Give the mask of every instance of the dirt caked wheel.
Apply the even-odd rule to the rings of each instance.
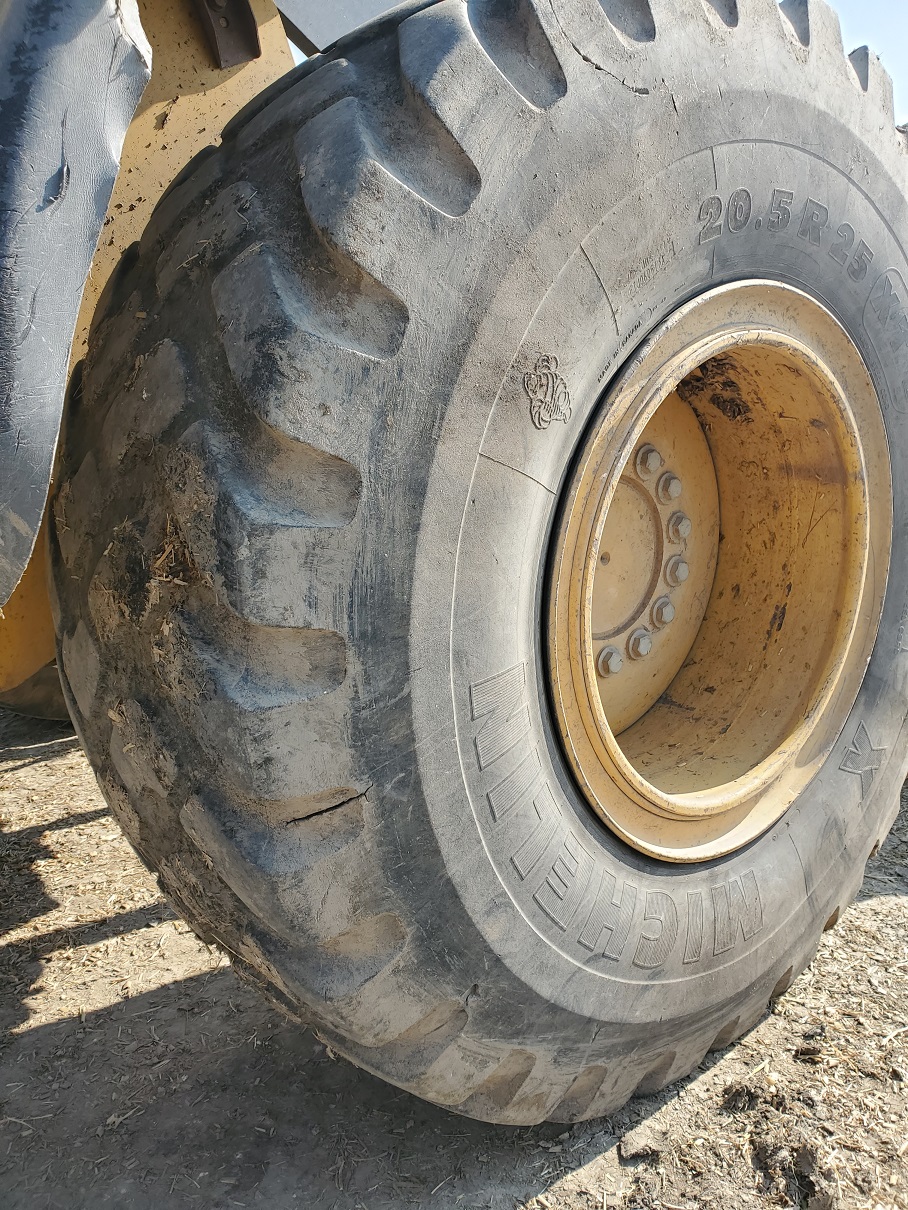
[[[108,800],[138,850],[198,932],[226,948],[238,971],[358,1064],[423,1097],[478,1118],[510,1123],[591,1118],[680,1077],[752,1025],[801,968],[860,882],[865,859],[893,821],[906,764],[908,547],[891,539],[904,526],[908,411],[908,141],[894,126],[889,79],[866,50],[844,57],[836,17],[822,0],[445,0],[402,8],[298,69],[230,124],[222,142],[178,178],[101,302],[86,361],[72,388],[52,535],[60,656],[72,712]]]

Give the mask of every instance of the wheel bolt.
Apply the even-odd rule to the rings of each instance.
[[[680,511],[676,511],[670,517],[667,524],[667,530],[670,541],[677,543],[688,538],[692,531],[692,523],[689,517],[684,513]]]
[[[605,647],[599,651],[596,663],[597,669],[599,676],[604,678],[610,675],[614,675],[620,672],[623,666],[623,660],[619,651],[613,647]]]
[[[652,637],[649,631],[643,628],[640,628],[632,633],[627,642],[627,651],[629,656],[633,659],[637,659],[642,658],[649,654],[652,648]]]
[[[665,579],[672,586],[678,586],[688,579],[690,570],[687,561],[680,555],[675,555],[670,558],[667,563],[665,569]]]
[[[656,473],[663,464],[663,459],[654,446],[645,443],[637,452],[635,460],[636,473],[642,478],[646,478]]]
[[[680,479],[675,475],[670,472],[667,472],[660,477],[657,486],[657,495],[662,503],[667,504],[679,498],[682,492],[682,484]]]
[[[675,608],[668,596],[662,596],[655,601],[652,608],[652,616],[653,624],[658,628],[663,627],[671,622],[675,616]]]

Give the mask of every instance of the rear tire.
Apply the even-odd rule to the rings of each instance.
[[[776,5],[775,0],[449,0],[399,11],[309,64],[230,124],[222,146],[180,177],[104,297],[65,424],[52,545],[60,660],[73,716],[107,799],[136,847],[198,934],[223,946],[242,975],[358,1064],[427,1099],[480,1119],[515,1124],[596,1117],[678,1078],[750,1027],[811,958],[823,927],[856,892],[867,856],[893,821],[906,762],[908,564],[904,542],[894,545],[879,633],[844,729],[799,799],[756,839],[721,857],[678,865],[632,849],[594,814],[567,760],[552,703],[544,631],[551,539],[574,462],[608,387],[642,341],[689,299],[742,278],[784,282],[823,304],[860,350],[881,403],[897,485],[908,483],[903,425],[908,406],[908,267],[895,233],[907,233],[908,145],[894,127],[889,81],[873,56],[843,57],[836,18],[822,0]]]
[[[0,694],[0,706],[24,716],[61,721],[69,719],[69,714],[61,686],[56,661],[46,665],[21,684]]]

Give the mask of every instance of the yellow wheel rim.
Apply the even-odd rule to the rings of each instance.
[[[728,853],[756,838],[781,816],[824,763],[854,703],[876,635],[889,561],[891,493],[887,444],[877,396],[857,348],[831,314],[808,296],[781,283],[743,282],[711,291],[683,307],[647,341],[602,403],[567,490],[562,522],[555,538],[548,617],[551,688],[565,751],[587,800],[601,818],[636,849],[674,861],[696,861]]]

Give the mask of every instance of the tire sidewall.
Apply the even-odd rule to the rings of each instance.
[[[755,140],[750,129],[704,148],[692,113],[687,149],[659,167],[641,162],[635,181],[617,199],[610,173],[575,160],[557,166],[576,181],[534,231],[484,315],[454,391],[433,462],[419,534],[413,588],[411,666],[414,736],[426,811],[457,894],[484,940],[520,982],[567,1011],[634,1026],[708,1012],[757,989],[766,996],[807,960],[824,923],[856,890],[867,854],[891,821],[902,777],[908,650],[905,627],[908,574],[904,552],[908,344],[899,348],[897,324],[882,325],[877,303],[888,287],[908,306],[908,268],[891,217],[839,164],[784,138]],[[567,771],[549,709],[543,656],[546,555],[563,484],[608,383],[645,336],[683,302],[722,283],[753,278],[783,281],[810,294],[834,314],[856,343],[874,380],[890,441],[896,521],[888,585],[877,642],[854,708],[824,768],[785,816],[758,840],[726,858],[686,867],[655,861],[627,847],[595,819]],[[545,356],[571,393],[570,417],[534,425],[524,379]],[[874,253],[868,272],[859,282],[830,253],[842,222]],[[579,942],[594,906],[605,898],[616,905],[594,951]],[[754,209],[746,229],[733,232],[725,219],[728,199],[746,188]],[[819,247],[801,232],[805,207],[816,201],[829,212]],[[792,194],[788,229],[771,233],[768,220],[774,189]],[[702,241],[701,205],[715,195],[724,203],[721,232]],[[829,121],[817,144],[833,148],[838,124]],[[603,217],[581,231],[575,217],[595,210]],[[788,130],[797,130],[798,106],[793,104]]]

